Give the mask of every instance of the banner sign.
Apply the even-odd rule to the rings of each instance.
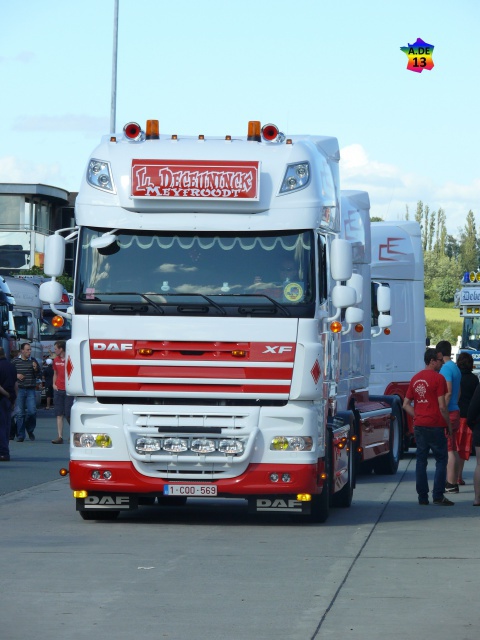
[[[141,197],[195,199],[251,200],[255,201],[259,199],[259,179],[260,173],[258,161],[216,161],[198,160],[194,161],[182,160],[151,160],[133,159],[132,164],[132,197]]]

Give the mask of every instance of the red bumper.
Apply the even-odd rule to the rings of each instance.
[[[323,480],[319,477],[324,471],[324,463],[321,459],[317,465],[291,465],[251,464],[241,476],[225,479],[217,479],[213,481],[205,480],[205,484],[216,484],[218,496],[238,496],[306,493],[315,494],[322,492]],[[70,461],[69,469],[70,475],[70,485],[73,490],[85,490],[97,493],[148,494],[161,494],[165,484],[191,484],[190,480],[176,481],[154,478],[140,474],[130,462]],[[108,470],[113,474],[110,480],[99,479],[93,480],[90,473],[95,470],[103,471]],[[282,474],[290,474],[290,482],[282,482]],[[276,473],[280,479],[274,483],[270,478],[271,473]]]

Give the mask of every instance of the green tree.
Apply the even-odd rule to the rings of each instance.
[[[463,271],[477,269],[478,265],[478,253],[477,249],[478,243],[476,232],[475,216],[470,209],[466,218],[465,226],[461,233],[460,260]]]

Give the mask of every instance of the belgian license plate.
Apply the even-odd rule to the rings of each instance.
[[[165,485],[163,489],[163,494],[167,496],[205,496],[217,496],[217,489],[216,485],[183,484],[173,484],[171,485]]]

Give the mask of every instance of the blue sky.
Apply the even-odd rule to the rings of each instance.
[[[248,120],[276,123],[286,134],[336,135],[340,143],[342,188],[360,188],[370,192],[372,214],[388,219],[403,219],[408,204],[412,219],[418,199],[434,209],[445,208],[449,232],[456,233],[471,208],[480,227],[480,54],[478,46],[480,4],[477,0],[437,1],[315,0],[243,0],[239,3],[226,0],[120,0],[116,130],[131,120],[144,124],[147,118],[157,118],[164,133],[219,135],[245,134]],[[89,154],[110,127],[114,0],[24,0],[20,4],[0,0],[0,76],[2,89],[0,129],[0,182],[41,182],[76,192]],[[418,74],[406,70],[408,59],[400,49],[419,38],[434,46],[434,69]]]

